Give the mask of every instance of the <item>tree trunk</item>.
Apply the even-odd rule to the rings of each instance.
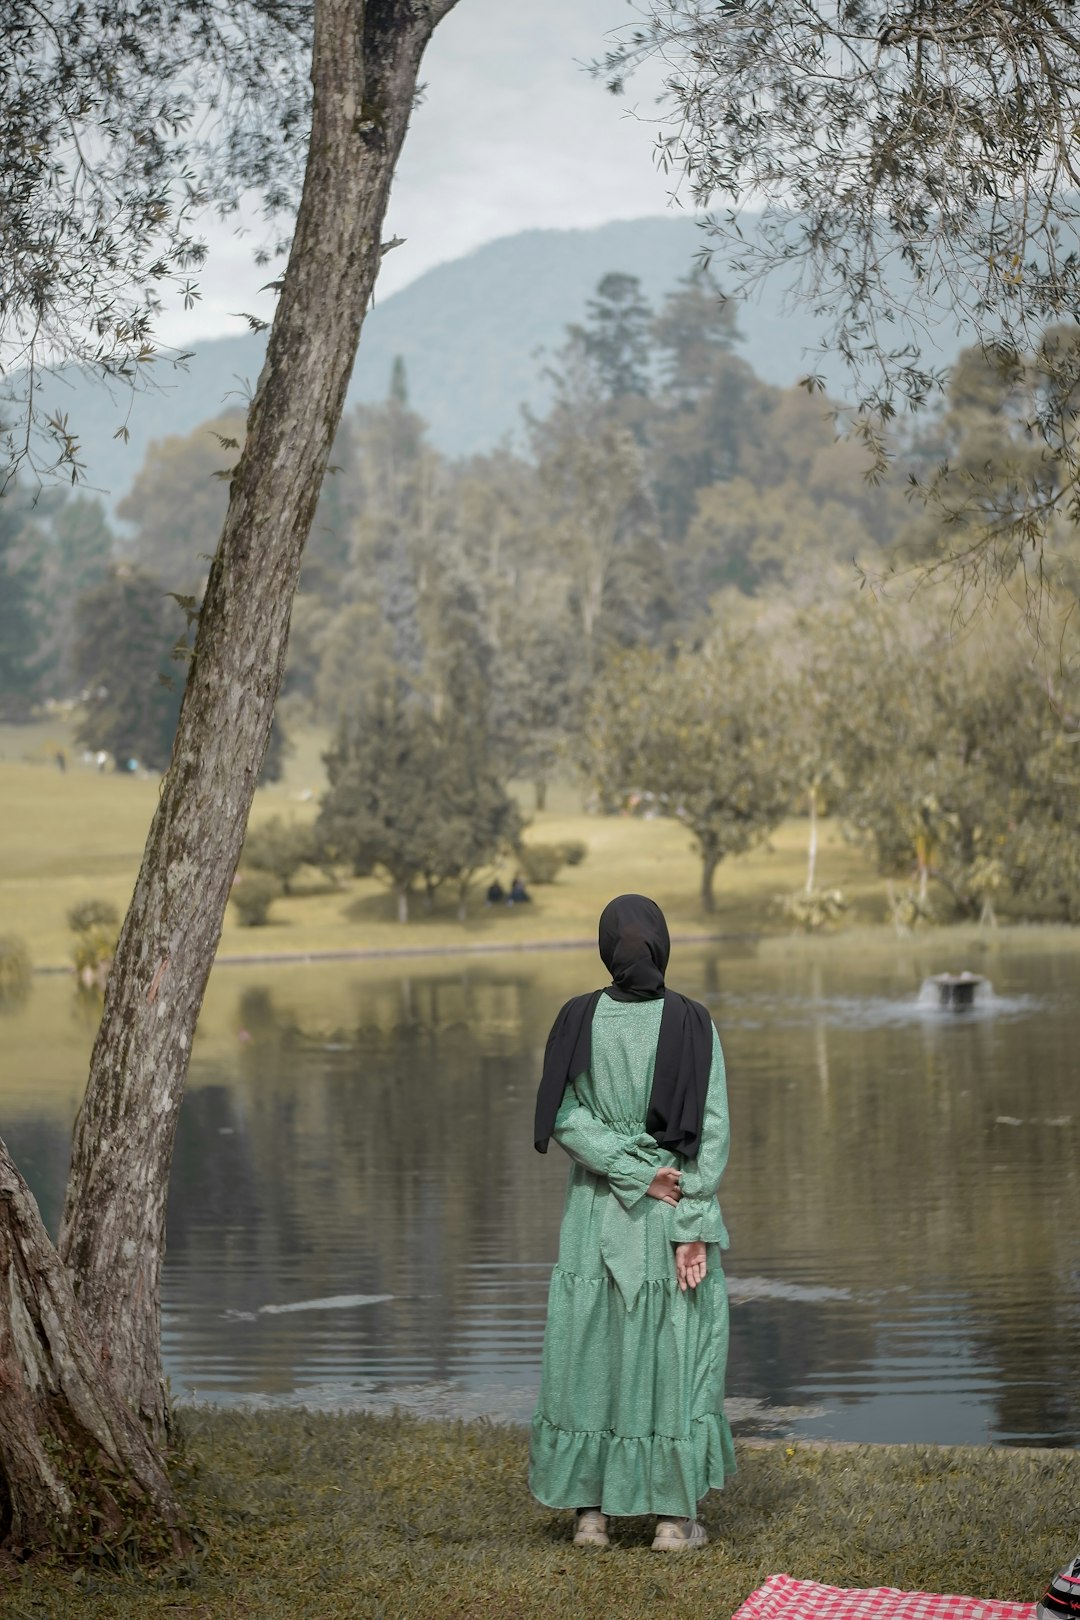
[[[535,811],[542,812],[546,807],[548,784],[546,778],[539,777],[534,780],[534,793]]]
[[[292,248],[239,462],[232,476],[228,511],[207,587],[169,771],[165,779],[109,981],[86,1094],[78,1119],[60,1240],[93,1344],[110,1365],[118,1388],[158,1438],[166,1419],[160,1361],[159,1294],[168,1175],[191,1043],[267,741],[284,664],[290,613],[306,540],[381,257],[380,234],[390,183],[415,96],[419,63],[433,28],[455,0],[316,0],[312,73],[315,100],[307,168]]]
[[[719,858],[711,854],[703,854],[702,859],[701,901],[703,912],[712,915],[716,910],[714,890],[714,879],[716,870],[719,864]]]
[[[397,919],[400,924],[407,924],[409,920],[409,891],[407,887],[401,887],[396,891],[397,897]]]
[[[925,907],[928,898],[929,866],[929,848],[927,840],[920,835],[915,841],[915,848],[917,863],[917,873],[918,883],[917,892],[920,905]]]
[[[818,846],[818,791],[816,785],[808,789],[809,813],[808,865],[805,892],[808,896],[813,893],[816,875],[816,862]]]
[[[0,1536],[8,1550],[17,1554],[50,1547],[69,1552],[88,1539],[106,1547],[111,1537],[123,1542],[134,1531],[141,1547],[180,1552],[188,1541],[168,1477],[143,1427],[117,1395],[87,1335],[70,1280],[44,1228],[35,1201],[0,1140],[0,1411]]]

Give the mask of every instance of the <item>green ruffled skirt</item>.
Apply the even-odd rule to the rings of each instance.
[[[718,1246],[708,1244],[708,1273],[697,1289],[681,1293],[673,1276],[645,1281],[629,1305],[612,1276],[579,1276],[557,1264],[551,1278],[540,1397],[531,1432],[529,1484],[534,1497],[551,1508],[599,1506],[606,1514],[694,1517],[701,1498],[735,1471],[733,1440],[723,1407],[728,1344],[728,1301]]]

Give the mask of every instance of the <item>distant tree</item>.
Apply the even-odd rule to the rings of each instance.
[[[328,782],[314,833],[325,861],[348,862],[355,874],[380,876],[395,892],[399,922],[408,922],[410,897],[417,885],[423,885],[429,904],[443,882],[455,883],[462,913],[473,877],[512,844],[520,829],[520,814],[502,785],[481,724],[473,717],[455,711],[437,723],[427,706],[395,685],[373,695],[352,720],[343,724],[326,759]]]
[[[639,278],[622,272],[610,272],[602,278],[586,307],[586,324],[580,330],[580,341],[584,354],[591,362],[602,391],[612,401],[632,395],[644,395],[648,392],[653,313],[643,294]]]
[[[842,701],[833,704],[833,729],[846,784],[839,802],[848,821],[874,848],[881,872],[907,880],[923,913],[931,907],[930,882],[937,880],[960,915],[992,915],[995,899],[1025,914],[1071,921],[1080,917],[1080,860],[1074,852],[1075,804],[1080,801],[1080,691],[1075,674],[1057,666],[1049,677],[1032,664],[1029,646],[1005,618],[961,636],[951,624],[947,604],[918,618],[880,611],[850,614],[834,647],[832,681]]]
[[[1040,355],[1056,351],[1055,333],[1048,333],[1036,354],[1024,355],[1001,349],[970,348],[961,352],[950,369],[944,390],[943,409],[922,430],[912,447],[911,462],[923,503],[912,515],[902,533],[898,559],[937,574],[960,574],[978,582],[985,591],[1012,569],[1015,543],[1013,519],[1019,520],[1032,491],[1040,489],[1050,498],[1059,472],[1041,440],[1036,422],[1048,403],[1042,396],[1047,379]],[[1046,544],[1029,551],[1028,566],[1052,579],[1052,551],[1063,529],[1075,526],[1062,518],[1046,527]],[[1076,342],[1076,332],[1058,328],[1067,346]],[[1053,363],[1060,380],[1068,364],[1060,355]]]
[[[47,688],[51,693],[69,695],[72,678],[70,659],[75,605],[82,594],[102,582],[114,557],[116,539],[99,498],[55,487],[41,491],[34,507],[31,522],[32,539],[40,569],[38,592],[43,641],[42,655]]]
[[[316,714],[334,730],[365,703],[372,694],[397,678],[398,667],[394,657],[395,641],[378,598],[373,591],[368,598],[345,603],[335,612],[324,605],[301,613],[299,628],[304,641],[311,636],[311,661],[315,671],[311,689]]]
[[[537,810],[545,808],[547,789],[571,738],[578,731],[585,683],[575,657],[575,635],[566,615],[552,613],[544,618],[529,616],[518,639],[499,650],[495,667],[492,727],[497,749],[511,777],[532,783]]]
[[[547,416],[529,419],[530,436],[544,502],[543,515],[551,545],[568,580],[570,598],[580,628],[582,657],[586,669],[591,668],[596,655],[601,613],[617,575],[633,555],[639,539],[654,526],[644,453],[632,430],[608,412],[596,371],[572,333],[551,374],[556,392]]]
[[[289,894],[291,883],[302,866],[317,861],[317,847],[312,826],[287,820],[280,816],[275,816],[248,830],[242,853],[242,861],[247,868],[269,873],[279,880],[282,893]]]
[[[206,577],[228,503],[229,473],[239,459],[245,431],[245,415],[237,410],[207,422],[184,435],[172,435],[151,443],[129,493],[117,504],[117,516],[134,527],[134,537],[124,542],[124,552],[134,564],[163,581],[165,588],[182,592],[195,591]]]
[[[438,806],[438,834],[422,873],[430,897],[441,884],[449,883],[455,892],[458,918],[465,920],[469,893],[479,874],[515,849],[524,825],[519,806],[507,791],[491,741],[475,715],[457,712],[438,727],[432,786]]]
[[[691,407],[711,390],[738,338],[734,303],[725,297],[715,277],[705,268],[697,267],[679,281],[668,295],[654,321],[652,335],[658,353],[661,382],[668,395],[679,407]]]
[[[604,808],[664,814],[682,822],[691,833],[701,858],[701,902],[706,913],[715,911],[714,876],[723,859],[759,844],[789,811],[797,779],[790,747],[790,692],[761,638],[750,629],[719,629],[700,650],[684,650],[672,661],[657,651],[622,653],[611,660],[589,695],[583,743],[584,769]]]
[[[408,387],[406,369],[404,358],[399,354],[393,358],[388,398],[403,410],[408,408],[409,404]]]
[[[421,622],[430,593],[437,589],[442,559],[442,542],[449,529],[448,482],[444,461],[427,442],[425,424],[409,407],[392,398],[377,406],[360,408],[351,417],[352,456],[341,495],[352,504],[354,516],[349,529],[349,556],[340,596],[358,603],[377,601],[384,621],[391,658],[410,680],[416,678],[424,661],[424,633]]]
[[[651,482],[655,503],[665,537],[676,546],[681,545],[693,514],[698,490],[733,479],[741,470],[748,450],[763,433],[770,391],[754,374],[747,361],[733,351],[734,336],[730,314],[711,289],[695,286],[678,291],[662,309],[657,326],[663,386],[649,432]],[[700,320],[699,341],[695,345],[692,327]]]
[[[854,560],[864,558],[871,544],[861,517],[830,492],[809,488],[805,481],[792,481],[762,489],[741,475],[725,483],[711,485],[699,492],[696,511],[687,535],[679,569],[693,603],[702,607],[715,592],[733,586],[750,597],[772,586],[793,586],[806,573],[822,576],[846,566],[850,580]]]
[[[0,719],[26,720],[41,687],[44,632],[41,611],[41,561],[33,537],[27,507],[12,488],[0,498]]]
[[[172,654],[185,637],[185,617],[176,603],[169,598],[158,580],[124,563],[113,567],[103,582],[81,596],[75,605],[72,670],[82,689],[82,704],[75,737],[84,748],[111,753],[119,770],[132,758],[152,770],[163,770],[169,762],[184,685],[184,667]]]

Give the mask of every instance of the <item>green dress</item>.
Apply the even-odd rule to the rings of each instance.
[[[694,1517],[699,1500],[735,1470],[733,1441],[723,1407],[728,1341],[728,1297],[719,1252],[729,1244],[716,1194],[728,1153],[729,1131],[723,1054],[716,1031],[699,1156],[690,1161],[660,1147],[644,1130],[663,1001],[619,1001],[601,995],[593,1019],[591,1068],[566,1088],[553,1136],[573,1160],[565,1202],[558,1259],[551,1278],[539,1402],[531,1432],[529,1486],[537,1500],[555,1509],[599,1506],[607,1514]],[[680,1292],[675,1276],[674,1244],[701,1239],[707,1243],[707,1275],[696,1289]],[[675,1208],[645,1194],[658,1168],[672,1165],[681,1167],[683,1196]]]

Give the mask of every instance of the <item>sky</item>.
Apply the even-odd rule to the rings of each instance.
[[[584,227],[667,212],[672,181],[657,171],[653,158],[656,74],[615,99],[582,65],[603,54],[609,31],[633,24],[636,12],[628,0],[461,0],[437,30],[423,63],[424,100],[413,117],[388,210],[384,235],[404,237],[406,243],[386,256],[376,292],[384,298],[436,264],[458,257],[491,240],[534,227]],[[238,310],[271,317],[271,296],[257,291],[275,272],[253,265],[255,229],[238,236],[234,225],[207,220],[204,227],[211,258],[199,278],[201,300],[189,314],[169,307],[157,326],[160,339],[178,344],[247,330]]]

